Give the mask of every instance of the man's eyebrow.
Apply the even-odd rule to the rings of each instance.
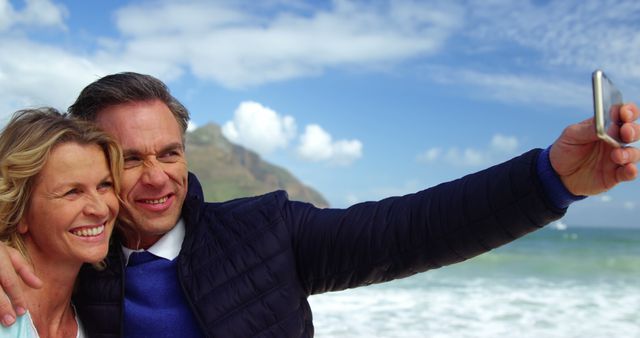
[[[185,149],[183,144],[179,142],[175,142],[167,145],[161,149],[160,153],[174,150],[178,149],[181,150]]]
[[[134,149],[123,149],[123,157],[131,156],[135,155],[139,155],[143,154],[141,152]]]
[[[178,150],[184,150],[184,146],[183,144],[179,142],[174,142],[176,143],[171,143],[161,148],[158,154],[161,154],[169,151]],[[124,157],[131,156],[142,156],[149,155],[135,149],[124,149],[123,151],[123,155]]]

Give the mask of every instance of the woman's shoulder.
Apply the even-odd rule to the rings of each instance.
[[[33,322],[29,313],[27,313],[21,316],[18,316],[15,323],[9,327],[0,326],[0,337],[5,338],[3,337],[22,338],[37,338],[39,337],[34,327]]]
[[[38,334],[32,319],[28,312],[22,316],[18,316],[15,323],[9,327],[5,327],[0,325],[0,338],[39,338]],[[81,322],[76,315],[76,320],[78,327],[77,338],[86,338],[87,336],[85,332]]]

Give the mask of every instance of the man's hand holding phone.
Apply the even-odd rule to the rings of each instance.
[[[634,103],[622,104],[622,94],[605,75],[599,70],[593,73],[594,103],[594,117],[567,127],[552,146],[550,152],[550,160],[553,167],[568,190],[575,195],[595,195],[611,189],[620,182],[630,181],[636,178],[638,174],[637,163],[640,159],[640,150],[626,145],[640,140],[640,126],[637,122],[639,115],[638,107]]]

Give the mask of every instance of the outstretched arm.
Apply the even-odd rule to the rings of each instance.
[[[463,261],[519,238],[563,216],[566,209],[555,206],[545,192],[536,170],[541,149],[535,149],[513,159],[470,175],[409,195],[388,198],[377,202],[360,203],[345,209],[318,209],[300,202],[288,202],[282,217],[291,229],[297,272],[304,290],[309,294],[340,290],[404,277],[416,273]]]
[[[638,174],[637,163],[640,159],[640,150],[633,147],[616,148],[599,139],[596,135],[594,123],[595,119],[591,118],[582,122],[567,127],[552,146],[550,152],[550,158],[551,164],[567,189],[575,195],[583,195],[587,196],[602,193],[612,188],[619,183],[635,179]],[[623,124],[620,128],[620,137],[626,143],[632,143],[640,140],[640,126],[637,122],[639,115],[638,107],[633,103],[622,106],[620,114]]]
[[[23,282],[28,286],[34,288],[41,288],[42,282],[35,274],[32,269],[30,264],[26,261],[18,251],[5,245],[0,242],[0,323],[5,326],[9,326],[14,323],[17,315],[21,315],[26,312],[27,306],[22,287]]]

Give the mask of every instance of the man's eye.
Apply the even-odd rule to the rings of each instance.
[[[134,156],[129,156],[124,158],[124,165],[125,169],[135,167],[141,165],[143,161],[142,160],[140,157]]]
[[[167,163],[170,163],[179,161],[182,157],[182,153],[176,150],[177,151],[169,151],[165,153],[164,153],[157,157],[159,161]]]

